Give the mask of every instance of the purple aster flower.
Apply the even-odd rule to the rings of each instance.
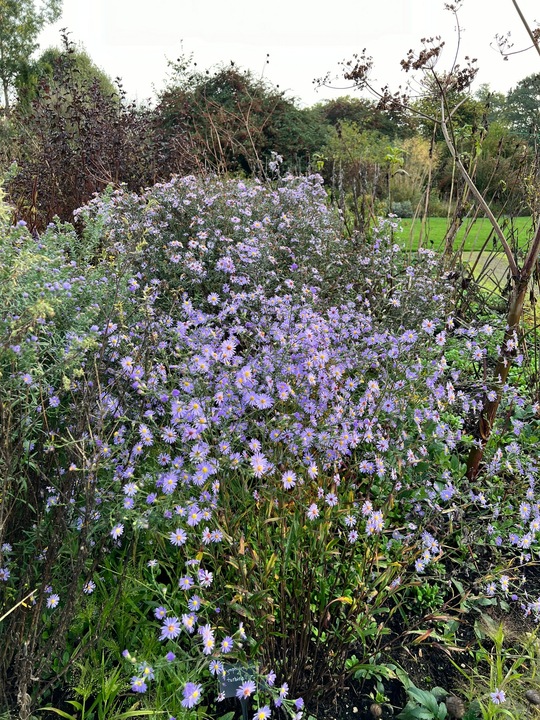
[[[212,653],[214,649],[215,645],[215,639],[211,631],[207,633],[202,633],[203,643],[203,654],[208,655]]]
[[[113,538],[113,539],[117,539],[123,534],[124,530],[124,526],[121,522],[113,527],[110,533]]]
[[[377,512],[372,512],[366,524],[366,534],[371,535],[382,532],[384,525],[383,515],[381,511],[375,511]]]
[[[175,639],[179,635],[181,631],[181,627],[178,618],[174,617],[170,618],[166,617],[161,628],[160,640],[169,639]]]
[[[199,684],[189,682],[184,686],[183,693],[183,699],[181,703],[183,707],[191,708],[198,704],[201,700],[202,686]]]
[[[10,572],[8,568],[4,567],[5,568],[0,568],[0,581],[6,582],[9,578],[10,576]]]
[[[48,598],[46,604],[47,608],[52,609],[56,608],[58,606],[59,602],[60,599],[58,594],[50,594]]]
[[[450,500],[453,496],[455,492],[455,488],[450,484],[447,484],[445,488],[441,491],[440,496],[441,500],[446,501]]]
[[[177,434],[175,430],[169,427],[165,427],[162,431],[162,438],[166,443],[171,444],[175,442],[177,438]]]
[[[196,595],[194,595],[189,599],[188,604],[188,606],[191,611],[198,611],[202,605],[202,601],[200,597]]]
[[[155,678],[155,674],[153,668],[145,662],[138,666],[138,670],[141,674],[146,680],[151,680]]]
[[[501,704],[505,702],[506,698],[505,692],[496,688],[494,692],[490,693],[490,696],[493,703],[497,705]]]
[[[229,653],[233,648],[234,643],[232,637],[228,636],[222,640],[221,645],[221,649],[224,654]]]
[[[123,491],[126,496],[130,497],[134,497],[138,491],[138,487],[136,483],[134,482],[128,482],[130,483],[126,483],[123,487]]]
[[[203,569],[198,570],[198,579],[201,586],[205,588],[210,587],[213,581],[213,573]]]
[[[253,720],[266,720],[271,717],[271,713],[270,706],[266,705],[261,708],[257,710],[253,717]]]
[[[156,485],[160,484],[159,485],[165,494],[166,495],[171,495],[175,490],[178,483],[178,477],[177,473],[173,471],[169,471],[161,475]]]
[[[142,444],[147,446],[152,445],[153,441],[153,437],[152,433],[148,427],[148,426],[144,424],[139,424],[139,436],[140,434]]]
[[[296,484],[296,475],[293,471],[289,470],[283,474],[282,479],[283,487],[287,490],[293,488]]]
[[[189,614],[182,614],[182,622],[188,633],[191,634],[194,632],[197,621],[197,616],[194,612]]]
[[[180,589],[187,590],[188,590],[194,585],[194,581],[192,577],[190,576],[184,576],[179,579],[179,585]]]
[[[274,671],[270,671],[266,677],[267,684],[271,687],[273,687],[275,683],[276,678],[276,674]]]
[[[250,461],[255,477],[260,478],[267,472],[269,468],[269,464],[266,458],[260,453],[256,453],[251,457]]]
[[[193,527],[199,524],[202,519],[202,514],[197,506],[195,505],[188,508],[188,515],[187,524]]]
[[[176,658],[175,654],[171,651],[166,654],[165,659],[168,662],[173,662]]]
[[[331,507],[333,507],[338,504],[338,499],[336,494],[331,492],[326,495],[325,498],[326,503]]]
[[[241,684],[238,688],[236,692],[236,697],[240,699],[246,699],[252,695],[256,689],[255,681],[250,680]]]
[[[254,403],[257,408],[262,409],[266,409],[270,408],[273,404],[273,400],[268,394],[264,394],[257,395]]]
[[[96,585],[92,580],[88,580],[83,586],[83,593],[87,594],[91,594],[95,591]]]
[[[175,531],[170,533],[169,539],[172,544],[176,546],[180,546],[184,545],[187,539],[187,533],[183,529],[177,528]]]
[[[135,676],[131,678],[131,691],[138,693],[143,693],[147,691],[147,686],[143,678]]]
[[[222,675],[224,671],[224,669],[222,663],[217,660],[214,659],[210,661],[209,666],[209,670],[212,675]]]
[[[127,356],[121,360],[120,364],[123,370],[129,371],[130,373],[134,365],[132,357],[128,356]]]
[[[205,527],[202,534],[202,540],[203,544],[207,545],[213,541],[214,539],[214,535],[212,531],[207,527]]]

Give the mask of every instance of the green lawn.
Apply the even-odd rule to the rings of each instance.
[[[495,249],[501,250],[500,243],[494,246],[494,235],[490,222],[486,219],[480,219],[473,222],[465,220],[458,233],[454,245],[456,250],[464,243],[463,250],[468,251],[481,251],[487,239],[487,244],[484,249],[488,251]],[[532,236],[532,222],[530,217],[520,217],[516,218],[503,218],[499,221],[508,240],[518,242],[520,247],[526,248]],[[426,219],[425,230],[423,236],[422,246],[439,250],[444,246],[444,239],[448,226],[448,222],[446,218],[431,217]],[[403,219],[399,221],[403,231],[396,233],[396,239],[402,239],[407,247],[413,249],[418,249],[421,226],[421,219]]]

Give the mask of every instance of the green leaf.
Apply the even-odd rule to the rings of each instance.
[[[79,701],[71,700],[67,700],[66,702],[71,705],[77,710],[79,711],[83,710],[83,706]]]
[[[44,708],[40,708],[35,711],[38,712],[52,712],[57,714],[67,720],[77,720],[77,717],[69,714],[64,711],[58,709],[53,707],[46,707]]]
[[[252,613],[244,606],[237,602],[230,602],[229,607],[241,616],[254,621],[255,619]]]
[[[131,710],[114,716],[113,720],[122,720],[126,718],[141,716],[146,716],[158,714],[162,714],[166,711],[146,710]]]
[[[423,720],[438,720],[442,720],[438,714],[438,710],[435,711],[435,713],[428,709],[420,708],[417,717]]]
[[[420,704],[437,709],[437,704],[435,699],[433,695],[429,692],[413,686],[408,691],[409,695]]]

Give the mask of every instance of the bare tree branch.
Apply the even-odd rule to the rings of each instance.
[[[533,44],[539,55],[540,55],[540,45],[536,36],[531,29],[525,17],[524,16],[518,3],[516,0],[512,0],[512,2]]]
[[[448,148],[454,159],[464,179],[475,198],[481,206],[492,225],[504,249],[513,278],[519,278],[519,270],[515,261],[513,253],[498,222],[485,199],[482,195],[469,175],[460,158],[450,137],[446,123],[444,105],[444,97],[441,101],[441,120],[440,122],[443,135]]]

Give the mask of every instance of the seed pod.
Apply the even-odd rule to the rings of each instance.
[[[540,706],[540,693],[535,690],[529,690],[525,692],[525,698],[531,705]]]
[[[465,707],[463,702],[460,698],[456,696],[451,695],[447,697],[445,702],[447,710],[449,714],[452,718],[460,719],[464,717],[465,713]]]
[[[381,717],[382,715],[382,708],[380,704],[376,703],[372,703],[370,707],[370,712],[372,716],[372,717],[377,719]]]

